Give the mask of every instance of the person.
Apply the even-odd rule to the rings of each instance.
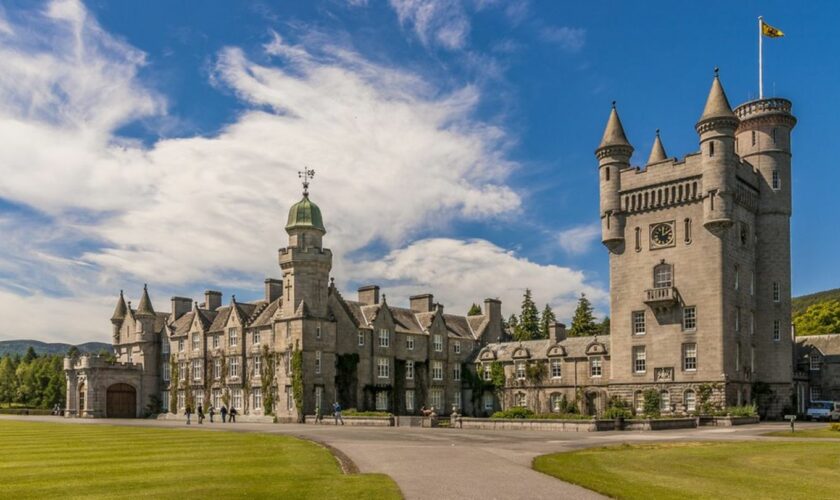
[[[214,422],[215,408],[212,404],[211,405],[209,408],[209,412],[210,422],[212,423]]]
[[[221,420],[222,418],[222,423],[225,423],[226,421],[226,417],[228,413],[228,411],[225,405],[223,404],[220,410]]]
[[[335,425],[339,425],[338,424],[340,420],[342,426],[344,423],[341,412],[341,408],[340,404],[336,401],[333,405],[333,409],[334,415]]]
[[[322,423],[322,417],[323,419],[322,412],[320,406],[316,406],[315,413],[315,423],[318,424]]]
[[[190,418],[191,420],[192,409],[191,407],[188,403],[185,408],[186,424],[189,425],[191,424]]]
[[[61,408],[59,404],[56,404],[54,407],[53,411],[53,415],[58,416],[62,415],[61,414]]]
[[[199,424],[203,424],[203,421],[205,417],[202,403],[199,403],[197,410]]]
[[[235,407],[231,407],[231,408],[228,415],[229,417],[229,423],[235,423],[236,421],[236,416],[238,412]]]

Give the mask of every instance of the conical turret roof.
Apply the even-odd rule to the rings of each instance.
[[[155,314],[148,293],[147,289],[147,285],[144,284],[144,288],[140,303],[136,312],[137,316],[154,316]]]
[[[657,130],[655,138],[649,158],[646,164],[652,164],[667,159],[666,153],[660,138],[659,130]]]
[[[608,120],[599,148],[610,146],[630,146],[625,133],[616,109],[615,102],[613,104]]]
[[[111,319],[112,322],[117,323],[121,322],[125,319],[127,312],[127,307],[122,290],[120,290],[120,295],[113,315]]]
[[[718,118],[737,118],[732,110],[722,86],[716,68],[715,74],[710,91],[708,95],[703,113],[697,123],[711,119]]]

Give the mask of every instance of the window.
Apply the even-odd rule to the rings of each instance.
[[[489,393],[485,393],[482,398],[483,400],[483,407],[486,412],[492,412],[494,408],[494,404],[493,395]]]
[[[683,331],[692,331],[696,330],[696,306],[687,306],[683,308]]]
[[[654,267],[654,288],[668,288],[673,286],[672,273],[672,266],[669,264],[660,264]]]
[[[635,249],[637,252],[641,251],[641,231],[639,227],[635,227]]]
[[[438,381],[443,379],[443,361],[432,361],[432,379]]]
[[[696,393],[692,390],[687,390],[684,394],[684,404],[687,412],[692,412],[696,411]]]
[[[736,306],[735,311],[735,329],[736,333],[741,331],[741,308]]]
[[[559,393],[552,393],[550,396],[550,407],[551,411],[555,412],[559,412],[562,410],[563,402],[563,396]]]
[[[185,399],[184,390],[183,392],[182,390],[178,392],[177,401],[178,408],[184,408],[185,406]]]
[[[184,339],[179,339],[178,342],[178,352],[184,352],[185,344]]]
[[[460,354],[461,352],[461,345],[460,341],[455,341],[454,344],[454,353],[456,354]]]
[[[715,152],[715,150],[714,145],[715,145],[714,141],[710,141],[709,144],[709,156],[712,157],[714,156]]]
[[[644,411],[644,396],[642,391],[636,391],[634,394],[634,406],[636,413],[640,413]]]
[[[365,344],[365,336],[363,331],[359,331],[358,334],[358,345],[360,346],[364,346]]]
[[[772,173],[772,189],[775,190],[779,190],[781,187],[781,182],[779,173],[777,170],[773,170]]]
[[[590,377],[602,377],[602,361],[600,357],[594,357],[590,359]]]
[[[734,288],[735,290],[739,290],[740,286],[740,266],[736,264],[734,267]]]
[[[212,404],[217,410],[221,407],[222,403],[221,390],[219,389],[213,389],[212,392]]]
[[[379,334],[379,347],[389,347],[390,342],[389,331],[386,329],[380,329]]]
[[[607,167],[605,169],[605,180],[608,181],[610,180],[610,169],[611,168]]]
[[[756,143],[756,133],[757,132],[753,131],[751,133],[751,144],[753,147]]]
[[[291,411],[292,410],[294,409],[294,399],[291,386],[286,386],[287,406],[287,410]]]
[[[128,363],[133,363],[133,348],[130,347],[127,351],[127,359]]]
[[[740,371],[741,351],[741,347],[740,342],[736,343],[735,361],[736,371]]]
[[[777,128],[773,128],[772,131],[772,140],[773,144],[776,144],[777,138]]]
[[[231,389],[231,407],[238,409],[238,410],[242,408],[242,389]]]
[[[462,401],[461,400],[461,392],[456,390],[453,394],[453,403],[454,409],[460,410],[461,408]]]
[[[192,336],[192,350],[194,351],[198,351],[200,347],[200,338],[198,333],[194,333]]]
[[[290,322],[286,322],[285,325],[285,335],[287,340],[291,338],[291,324]]]
[[[739,225],[740,229],[739,233],[741,245],[746,245],[749,241],[749,225],[742,221]]]
[[[645,311],[635,311],[632,313],[633,335],[644,335],[646,331],[645,324]]]
[[[750,311],[750,335],[754,335],[755,333],[755,315],[754,311]]]
[[[821,365],[821,360],[820,356],[816,353],[812,353],[810,359],[810,371],[820,371]]]
[[[415,362],[411,360],[407,360],[409,361],[406,361],[406,380],[413,380],[414,378],[414,374]]]
[[[218,349],[220,346],[220,336],[218,335],[213,335],[212,338],[212,346],[214,349]]]
[[[686,371],[696,371],[697,367],[697,348],[695,343],[683,344],[683,369]]]
[[[168,341],[165,339],[162,343],[161,348],[161,353],[163,357],[167,357],[170,353],[170,346]]]
[[[377,370],[378,378],[389,378],[390,374],[390,366],[389,359],[381,357],[377,359]]]
[[[483,365],[483,380],[486,381],[491,381],[492,377],[491,370],[491,364],[487,363]]]
[[[253,357],[253,376],[255,377],[259,377],[261,373],[261,356],[258,355]]]
[[[169,410],[169,391],[162,391],[161,394],[161,408],[163,412],[168,412]]]
[[[228,376],[232,378],[238,378],[240,375],[239,367],[240,369],[239,361],[239,357],[231,357],[229,361],[229,371]]]
[[[779,282],[774,282],[773,285],[772,297],[774,302],[779,303],[780,301],[781,295],[780,286]]]
[[[229,340],[229,345],[230,347],[234,347],[238,345],[238,336],[237,329],[235,328],[231,328],[228,330]]]
[[[409,350],[414,350],[415,342],[415,338],[411,335],[407,335],[406,338],[406,349]]]
[[[817,401],[821,399],[821,391],[819,387],[810,386],[810,401]]]
[[[660,410],[663,412],[671,412],[670,394],[668,390],[662,390],[660,394]]]
[[[170,380],[170,374],[171,366],[169,361],[164,361],[162,365],[162,378],[164,382],[169,382]]]
[[[317,326],[316,329],[316,339],[321,339],[321,326]]]
[[[222,369],[221,368],[222,364],[220,358],[215,358],[213,361],[213,375],[214,379],[219,379],[221,376]]]
[[[200,380],[201,378],[201,361],[199,360],[193,360],[192,363],[193,379],[196,380]]]
[[[256,387],[252,389],[252,409],[262,409],[262,399],[261,388]]]
[[[315,389],[315,407],[318,408],[322,408],[323,398],[323,387],[321,386],[316,386]]]
[[[252,341],[253,345],[259,345],[261,342],[261,332],[258,330],[254,330],[252,334]]]
[[[635,373],[646,373],[646,351],[644,346],[633,346],[633,369]]]
[[[552,359],[550,365],[551,377],[557,379],[561,378],[562,374],[562,360],[558,359]]]
[[[437,352],[442,352],[443,348],[443,346],[442,335],[436,333],[433,337],[433,341],[434,351]]]
[[[440,410],[443,405],[443,393],[442,389],[438,388],[434,388],[429,391],[430,400],[430,404],[432,408]]]
[[[520,392],[515,394],[514,402],[514,406],[519,407],[527,407],[527,395],[524,393]]]
[[[405,405],[406,411],[410,412],[414,411],[415,405],[415,392],[412,390],[407,390],[405,393]]]
[[[773,323],[773,340],[776,341],[780,341],[780,320],[774,320]]]
[[[321,370],[322,352],[320,351],[316,351],[315,354],[315,374],[321,374]]]
[[[691,242],[691,219],[687,217],[684,221],[684,240],[686,244],[692,243]]]
[[[517,361],[515,364],[515,375],[517,380],[525,380],[526,376],[526,365],[524,361]]]
[[[461,364],[456,362],[453,366],[453,380],[456,381],[460,381],[461,379]]]
[[[178,368],[178,376],[179,380],[185,380],[186,378],[186,362],[184,361],[179,361]]]

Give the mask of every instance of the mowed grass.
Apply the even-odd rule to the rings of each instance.
[[[81,425],[40,423],[0,420],[0,498],[60,498],[75,497],[118,498],[132,497],[179,498],[268,497],[290,499],[319,498],[402,498],[399,488],[388,476],[379,474],[343,474],[336,460],[327,449],[314,443],[287,436],[267,434],[125,427],[102,425]]]
[[[815,429],[797,430],[792,433],[789,431],[779,431],[767,433],[765,434],[766,436],[800,438],[811,438],[834,439],[840,439],[840,431],[833,431],[827,427],[822,429]]]
[[[816,499],[837,498],[840,481],[840,444],[828,442],[786,442],[752,441],[747,442],[670,443],[664,444],[614,446],[541,456],[534,459],[534,468],[539,471],[612,497],[626,499],[717,499],[721,498],[802,499]]]

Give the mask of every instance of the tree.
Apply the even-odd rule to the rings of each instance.
[[[556,317],[551,308],[548,304],[546,304],[541,317],[540,324],[540,338],[547,339],[549,338],[549,327],[556,322]]]
[[[514,333],[515,339],[519,341],[537,339],[540,335],[540,326],[539,313],[534,303],[530,289],[526,289],[523,299],[518,331]]]
[[[793,321],[796,329],[796,334],[800,336],[834,333],[840,332],[840,301],[833,300],[815,304],[810,306],[802,313],[796,316]]]
[[[599,324],[600,335],[610,335],[610,318],[609,316],[605,316],[604,320]]]
[[[28,364],[38,357],[37,354],[32,346],[29,346],[29,347],[23,359],[23,362]]]
[[[67,352],[67,356],[72,358],[80,355],[80,351],[77,346],[74,345],[69,348]]]
[[[15,373],[15,368],[12,359],[7,355],[0,360],[0,403],[8,404],[15,400],[15,396],[17,388]]]
[[[593,314],[593,309],[590,302],[582,292],[576,308],[569,333],[570,337],[590,336],[598,334],[599,329],[595,322]]]
[[[481,307],[477,304],[473,303],[469,310],[467,314],[467,316],[477,316],[482,315],[482,311]]]
[[[515,337],[519,327],[517,316],[515,314],[511,314],[505,325],[507,329],[509,334],[513,337]]]

